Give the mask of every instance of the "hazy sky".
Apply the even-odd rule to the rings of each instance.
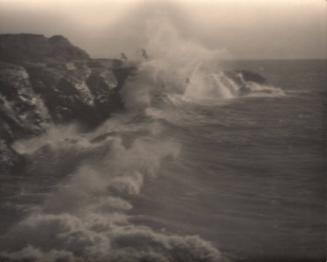
[[[145,33],[147,24],[159,15],[170,21],[182,37],[213,49],[226,49],[235,58],[327,58],[327,0],[178,0],[89,0],[0,0],[0,33],[36,33],[48,35],[61,34],[67,37],[75,44],[87,50],[92,56],[101,57],[108,57],[117,56],[121,52],[132,53],[136,48],[141,48],[148,37]]]

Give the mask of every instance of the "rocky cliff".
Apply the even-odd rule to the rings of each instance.
[[[0,35],[0,172],[9,172],[15,168],[23,165],[23,158],[12,149],[11,145],[15,140],[43,133],[51,123],[59,124],[73,121],[81,123],[85,127],[94,127],[110,116],[112,112],[123,109],[123,105],[119,95],[119,91],[127,77],[134,68],[126,66],[119,60],[99,59],[93,59],[84,51],[73,45],[65,38],[61,36],[46,37],[41,35],[26,34]]]
[[[34,61],[36,62],[54,60],[52,61],[57,61],[82,60],[89,59],[89,55],[84,51],[77,47],[72,45],[67,39],[62,36],[55,36],[48,38],[42,35],[30,34],[4,34],[0,36],[0,56],[1,60],[8,61],[15,61],[19,63],[23,61]]]

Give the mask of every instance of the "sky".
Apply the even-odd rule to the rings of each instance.
[[[186,0],[43,0],[0,0],[0,33],[35,33],[50,36],[59,34],[65,36],[74,44],[84,49],[94,57],[118,57],[121,52],[130,54],[144,47],[151,36],[147,35],[147,26],[159,17],[163,18],[172,25],[181,36],[189,41],[193,41],[210,49],[220,49],[227,50],[231,57],[237,59],[292,59],[327,58],[327,0],[321,0]]]

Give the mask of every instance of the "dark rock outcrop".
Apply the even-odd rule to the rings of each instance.
[[[96,124],[100,122],[110,115],[110,113],[119,108],[118,103],[119,97],[115,96],[118,90],[118,82],[115,77],[114,72],[109,68],[102,68],[100,69],[88,67],[86,63],[70,64],[42,65],[29,64],[25,66],[35,91],[41,96],[47,108],[52,119],[56,123],[65,123],[71,121],[79,121],[85,124]]]
[[[84,51],[77,47],[72,45],[67,39],[62,36],[55,36],[48,38],[42,35],[32,34],[4,34],[0,36],[0,57],[2,61],[14,61],[18,62],[27,61],[44,61],[48,60],[63,61],[81,59],[89,59],[89,55]]]
[[[249,85],[251,85],[251,83],[253,83],[261,85],[266,85],[269,83],[268,82],[264,77],[257,73],[251,71],[245,70],[233,70],[235,71],[231,71],[225,72],[226,75],[236,83],[239,88],[240,95],[246,95],[250,93],[251,93],[251,89]]]
[[[45,131],[50,123],[58,124],[72,122],[78,122],[85,127],[90,128],[94,127],[109,117],[111,113],[123,109],[123,105],[119,92],[127,76],[135,69],[123,64],[120,60],[102,59],[91,59],[86,52],[72,45],[68,40],[61,36],[56,36],[49,38],[39,35],[26,34],[10,35],[0,35],[0,169],[10,169],[23,159],[10,147],[15,140],[39,134]]]
[[[10,142],[18,138],[28,135],[40,133],[44,127],[42,126],[48,119],[48,115],[47,110],[41,98],[34,91],[30,81],[29,75],[23,67],[16,65],[0,62],[0,120],[1,118],[0,133],[2,138]]]

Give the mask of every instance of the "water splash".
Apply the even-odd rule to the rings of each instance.
[[[227,50],[211,49],[207,48],[196,42],[181,35],[165,18],[160,16],[154,20],[149,22],[146,33],[149,37],[146,49],[149,55],[147,60],[140,62],[137,74],[127,83],[122,92],[125,103],[130,110],[145,110],[150,107],[157,108],[161,106],[163,101],[175,103],[177,101],[181,101],[208,105],[220,103],[223,101],[250,95],[273,95],[277,96],[283,93],[281,89],[247,80],[243,77],[242,73],[227,74],[220,63],[220,61],[228,56]]]
[[[131,121],[132,117],[128,114],[125,118],[119,117],[108,122],[94,132],[87,134],[79,134],[76,128],[61,128],[50,131],[45,135],[28,141],[20,141],[17,147],[24,153],[30,156],[36,171],[40,171],[40,159],[35,159],[39,151],[43,149],[45,145],[48,149],[48,160],[44,165],[56,158],[59,165],[65,165],[65,160],[69,162],[77,161],[75,171],[64,177],[53,191],[49,193],[41,205],[31,210],[27,217],[14,226],[4,235],[0,239],[0,258],[5,261],[97,261],[165,261],[199,261],[216,262],[222,259],[220,252],[209,243],[195,236],[180,236],[168,233],[157,232],[147,227],[135,225],[129,221],[128,211],[132,208],[131,199],[141,191],[145,180],[155,178],[164,162],[177,160],[181,149],[178,143],[164,136],[164,132],[158,127],[158,123],[148,124],[143,124],[143,129],[149,130],[140,134],[140,124],[136,123],[129,133],[124,132],[126,123]],[[93,142],[88,139],[105,130],[112,134],[102,138],[100,142]],[[131,141],[127,146],[122,135],[129,137]],[[66,157],[57,159],[63,152]],[[74,155],[74,158],[68,158],[67,155]],[[74,136],[74,141],[68,138]],[[32,149],[28,150],[29,145]]]

